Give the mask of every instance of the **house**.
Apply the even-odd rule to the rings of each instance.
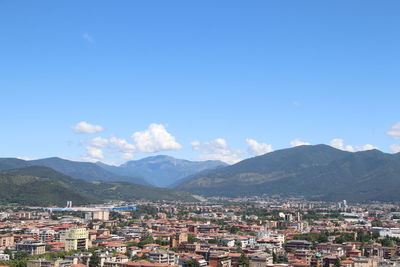
[[[45,247],[46,245],[47,244],[39,242],[30,240],[22,243],[18,243],[16,246],[16,250],[19,251],[25,251],[29,253],[31,255],[37,255],[44,254],[45,252]]]
[[[127,252],[127,245],[122,242],[118,241],[109,241],[111,242],[107,242],[103,243],[104,247],[112,251],[116,251],[118,253],[123,254]]]
[[[292,251],[300,249],[310,249],[312,245],[312,243],[308,241],[304,240],[290,240],[286,242],[285,246],[285,250],[288,251]]]
[[[65,250],[68,251],[82,249],[87,250],[89,247],[89,236],[88,232],[86,228],[70,228],[66,234],[65,241]]]
[[[209,266],[216,267],[232,267],[231,258],[229,257],[225,254],[214,253],[209,256]]]
[[[177,262],[177,257],[176,257],[174,252],[170,251],[160,250],[161,249],[157,249],[155,250],[150,252],[149,254],[149,258],[150,262],[161,263],[163,263],[171,265],[175,265]]]
[[[141,261],[130,262],[122,263],[121,262],[120,267],[173,267],[173,265],[171,265],[163,263],[154,263],[144,260],[139,260]]]
[[[3,234],[1,235],[0,236],[0,247],[9,247],[14,246],[14,236],[11,234]]]
[[[273,258],[270,254],[266,253],[254,253],[249,255],[249,267],[264,267],[268,265],[273,263]]]

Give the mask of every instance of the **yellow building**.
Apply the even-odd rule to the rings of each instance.
[[[0,235],[0,247],[7,247],[14,246],[14,239],[13,235],[9,234],[4,234]]]
[[[89,243],[88,232],[86,228],[70,228],[66,234],[65,239],[65,250],[67,251],[76,250],[80,250],[80,249],[84,250],[88,249],[89,245]]]

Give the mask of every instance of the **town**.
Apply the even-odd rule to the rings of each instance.
[[[74,207],[69,200],[66,208],[46,208],[15,206],[2,206],[0,213],[0,266],[22,267],[206,267],[347,267],[361,267],[394,266],[400,263],[400,206],[393,204],[363,204],[349,203],[344,200],[340,202],[314,202],[301,199],[276,199],[268,197],[255,197],[251,198],[210,198],[200,202],[162,202],[110,203],[106,205]]]
[[[149,1],[116,0],[54,1],[0,0],[0,69],[1,115],[0,148],[0,267],[400,267],[400,0],[275,1],[187,0]]]

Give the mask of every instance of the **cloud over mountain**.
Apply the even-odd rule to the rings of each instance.
[[[344,144],[344,140],[339,138],[334,138],[336,139],[331,140],[329,144],[331,146],[338,149],[351,152],[364,151],[368,150],[377,149],[377,147],[373,145],[369,144],[366,144],[362,146],[358,146],[346,145]]]
[[[293,139],[295,140],[290,141],[290,145],[293,147],[305,145],[310,145],[310,143],[308,142],[302,141],[298,139]]]
[[[390,147],[392,152],[397,153],[399,153],[400,151],[400,145],[396,144],[392,144]]]
[[[154,124],[150,124],[147,130],[143,131],[136,132],[132,134],[132,138],[135,142],[136,151],[145,152],[156,152],[170,150],[179,150],[183,148],[182,145],[177,142],[174,136],[167,131],[164,125],[158,124],[152,123]]]
[[[87,155],[89,159],[100,160],[104,159],[103,151],[100,149],[91,146],[87,146],[89,147],[86,147]]]
[[[200,160],[220,160],[230,164],[232,164],[242,160],[241,156],[245,151],[237,149],[232,149],[228,144],[226,140],[222,138],[216,138],[216,139],[202,143],[198,141],[194,141],[191,143],[192,149],[202,154],[197,158]]]
[[[247,148],[248,154],[256,156],[268,153],[273,151],[272,145],[270,144],[262,143],[257,141],[253,139],[246,139],[246,143],[248,144],[248,150]]]

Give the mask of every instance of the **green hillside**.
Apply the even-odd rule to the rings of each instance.
[[[111,181],[113,182],[118,181],[129,182],[138,184],[149,185],[149,183],[140,177],[127,175],[121,175],[108,171],[94,163],[88,162],[81,162],[68,160],[56,157],[49,158],[34,160],[24,160],[13,158],[0,158],[0,171],[8,170],[12,169],[21,168],[32,166],[43,166],[51,168],[63,174],[71,177],[88,181]]]
[[[263,195],[261,194],[288,196],[303,196],[309,199],[328,200],[337,200],[344,199],[360,201],[380,200],[389,201],[400,201],[400,154],[391,155],[374,150],[353,153],[343,151],[324,145],[315,146],[303,146],[281,150],[257,157],[245,160],[234,165],[195,176],[179,185],[175,188],[209,196],[217,195],[230,196]]]
[[[50,168],[39,166],[25,167],[27,168],[16,169],[0,172],[0,201],[4,203],[16,203],[28,205],[56,205],[63,206],[69,200],[76,204],[99,203],[111,200],[122,200],[126,201],[141,200],[172,200],[195,201],[191,194],[174,190],[121,182],[89,182],[64,175]]]

